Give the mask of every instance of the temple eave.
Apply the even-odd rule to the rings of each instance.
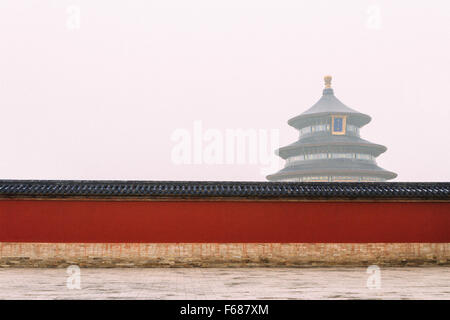
[[[397,177],[397,174],[389,171],[358,170],[341,170],[335,169],[329,168],[331,169],[309,170],[302,170],[286,172],[282,172],[280,171],[274,174],[266,176],[269,181],[279,181],[279,180],[295,178],[300,176],[304,177],[319,176],[337,176],[335,177],[343,176],[347,177],[364,176],[384,179],[387,180],[393,179]]]
[[[385,146],[376,144],[371,144],[349,143],[316,143],[312,144],[301,144],[285,146],[280,148],[276,150],[276,154],[280,156],[281,158],[285,159],[288,157],[304,151],[311,148],[328,148],[330,149],[336,147],[346,147],[350,151],[354,148],[362,148],[366,150],[371,154],[378,156],[386,151],[387,149]]]

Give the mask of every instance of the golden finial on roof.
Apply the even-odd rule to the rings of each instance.
[[[331,84],[332,76],[328,75],[324,77],[325,84],[325,88],[331,88]]]

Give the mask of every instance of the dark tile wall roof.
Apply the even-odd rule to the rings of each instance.
[[[58,180],[51,181],[43,180],[0,180],[0,198],[127,198],[218,198],[287,199],[404,199],[440,200],[450,201],[450,182],[430,183],[411,183],[389,182],[378,183],[374,182],[368,183],[293,183],[267,182],[217,182],[183,181],[176,182],[170,181],[80,181]]]

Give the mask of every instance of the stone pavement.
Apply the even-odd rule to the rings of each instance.
[[[370,276],[366,268],[144,268],[80,269],[80,289],[68,289],[66,280],[73,275],[68,274],[66,269],[10,268],[0,269],[0,299],[450,299],[450,267],[420,267],[380,268],[379,288],[368,289],[367,281]]]

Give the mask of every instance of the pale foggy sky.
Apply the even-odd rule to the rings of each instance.
[[[372,117],[372,122],[361,130],[362,138],[388,146],[388,151],[378,158],[378,165],[399,175],[394,181],[450,181],[450,1],[363,1],[207,0],[201,1],[143,0],[125,1],[1,0],[0,5],[0,78],[1,138],[0,179],[128,179],[153,180],[265,180],[260,164],[234,165],[176,165],[171,161],[172,133],[178,129],[193,130],[194,121],[200,121],[205,129],[279,129],[281,147],[298,139],[297,131],[287,125],[287,120],[311,107],[322,95],[324,75],[331,73],[336,96],[345,104]],[[73,15],[78,7],[80,11],[79,29]]]

